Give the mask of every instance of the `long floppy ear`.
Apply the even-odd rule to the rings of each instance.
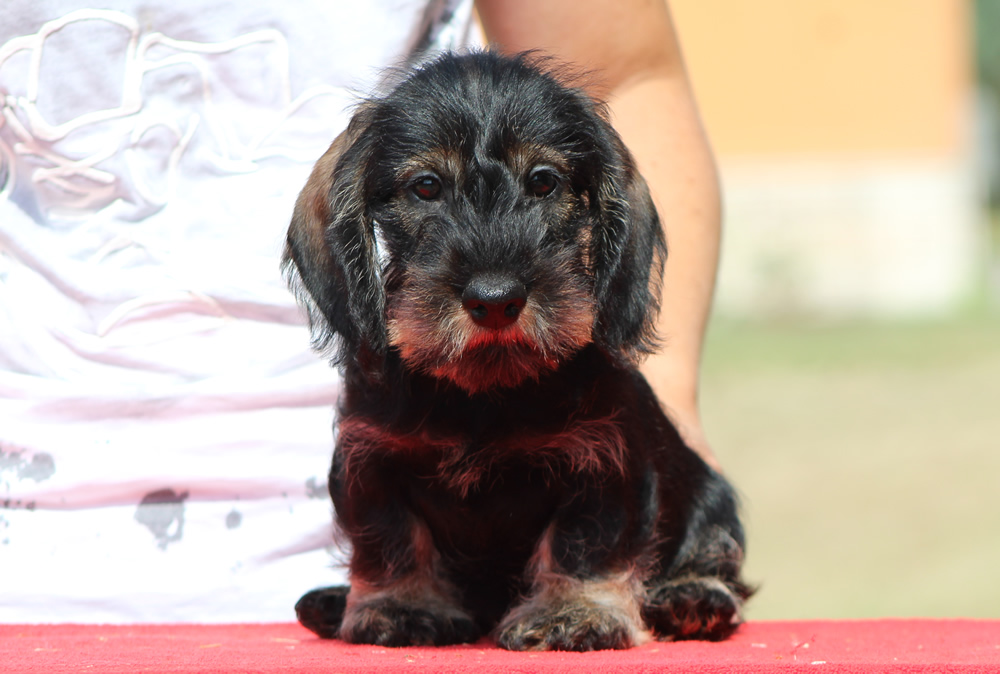
[[[591,235],[591,256],[597,305],[597,319],[594,331],[595,341],[632,362],[654,351],[658,345],[655,329],[663,271],[667,250],[661,224],[647,186],[620,138],[608,127],[612,161],[606,161],[603,175],[596,191],[598,220]]]
[[[385,299],[377,258],[373,223],[367,211],[365,172],[370,150],[366,141],[367,115],[363,107],[355,116],[347,130],[342,133],[318,161],[297,200],[287,236],[283,265],[289,284],[309,313],[314,347],[322,351],[334,346],[333,360],[340,365],[353,361],[369,370],[380,359],[386,348]]]

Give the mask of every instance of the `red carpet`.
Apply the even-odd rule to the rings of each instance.
[[[394,649],[347,645],[337,641],[322,641],[296,624],[234,625],[78,626],[0,625],[0,671],[10,674],[76,672],[121,673],[154,672],[308,672],[341,673],[371,671],[394,672],[537,672],[579,674],[591,672],[724,672],[736,674],[752,672],[1000,672],[1000,620],[882,620],[862,621],[753,622],[743,626],[734,638],[722,643],[653,643],[633,650],[589,653],[509,653],[483,642],[472,646]]]

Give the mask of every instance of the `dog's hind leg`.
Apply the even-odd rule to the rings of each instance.
[[[740,569],[743,560],[742,531],[718,524],[703,526],[688,536],[693,540],[680,564],[675,564],[669,573],[648,583],[642,611],[644,621],[660,640],[680,640],[693,639],[717,641],[729,637],[742,622],[741,609],[743,603],[754,591],[740,580]]]
[[[677,579],[650,589],[642,609],[642,615],[645,622],[659,640],[687,640],[692,639],[716,641],[729,637],[742,622],[741,609],[743,601],[750,593],[742,586],[734,588],[716,577],[703,576]]]
[[[295,605],[295,610],[297,618],[302,625],[322,638],[327,639],[332,639],[337,637],[343,619],[350,587],[345,585],[315,589],[303,595]]]

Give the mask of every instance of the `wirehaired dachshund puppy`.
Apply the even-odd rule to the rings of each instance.
[[[390,646],[468,643],[489,632],[503,648],[518,650],[627,648],[650,639],[723,639],[737,627],[748,588],[740,579],[744,539],[732,488],[685,445],[634,364],[655,347],[654,322],[666,249],[658,218],[646,186],[604,110],[542,58],[481,53],[442,56],[412,70],[386,94],[360,105],[349,126],[317,163],[295,206],[285,253],[286,274],[310,314],[315,346],[331,353],[345,380],[329,485],[339,528],[350,547],[350,586],[311,590],[295,606],[301,623],[322,637]]]

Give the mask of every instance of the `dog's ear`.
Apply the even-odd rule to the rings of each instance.
[[[371,144],[367,138],[368,116],[363,107],[355,115],[347,130],[342,133],[318,161],[297,200],[287,236],[283,266],[290,285],[309,314],[314,347],[325,351],[332,346],[335,363],[343,364],[353,360],[370,370],[383,355],[386,347],[385,298],[377,256],[373,221],[369,215],[365,171],[370,159]]]
[[[608,135],[601,144],[609,153],[603,162],[603,174],[595,191],[597,220],[590,238],[590,256],[594,281],[597,316],[594,332],[595,341],[609,350],[633,361],[655,350],[658,344],[655,328],[666,250],[666,245],[660,221],[647,186],[624,144],[614,131],[607,127]]]

